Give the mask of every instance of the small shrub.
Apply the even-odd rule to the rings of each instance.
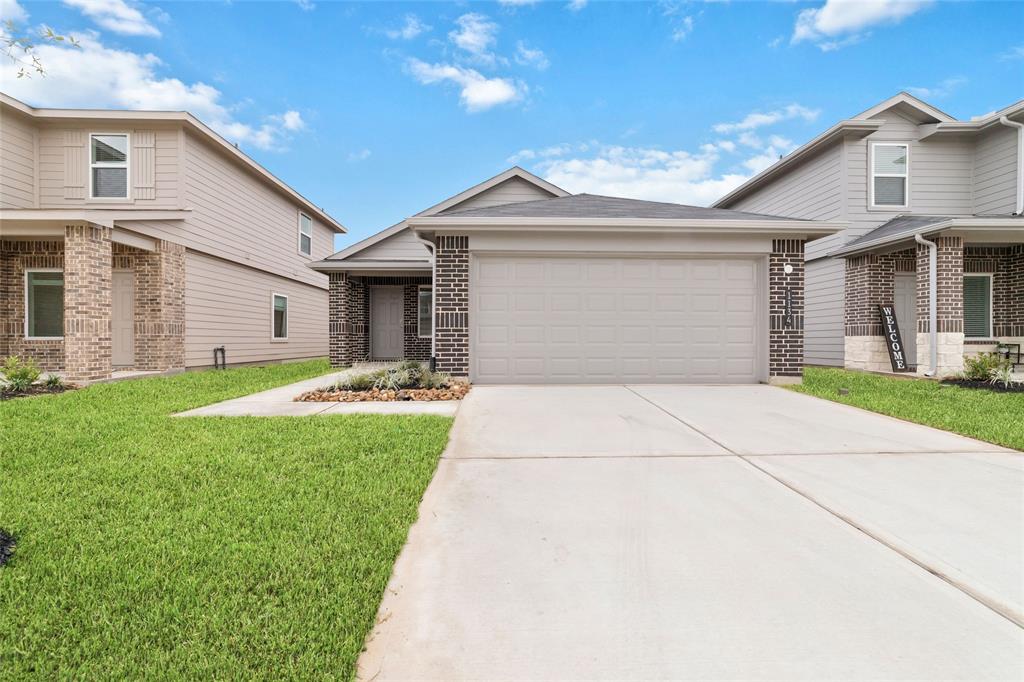
[[[32,359],[21,361],[17,356],[10,356],[5,361],[2,367],[2,372],[5,378],[8,390],[15,393],[26,392],[39,378],[41,371]]]
[[[351,375],[343,378],[336,382],[335,387],[340,390],[363,391],[373,388],[377,378],[377,372],[366,373]]]
[[[975,356],[965,358],[965,363],[964,378],[973,381],[990,381],[994,375],[1004,367],[1008,366],[1008,360],[995,353],[979,353]]]
[[[452,381],[448,374],[441,372],[432,372],[428,370],[424,374],[421,380],[420,387],[426,389],[439,389],[448,387]]]
[[[994,385],[1002,384],[1003,388],[1009,388],[1013,381],[1013,373],[1011,365],[1009,363],[1005,363],[1000,367],[993,371],[989,382]]]
[[[49,374],[45,381],[45,385],[47,389],[54,390],[58,390],[64,388],[64,383],[62,379],[59,375],[53,374]]]

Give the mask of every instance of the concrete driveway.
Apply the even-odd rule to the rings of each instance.
[[[390,582],[359,668],[360,679],[764,679],[1021,679],[1024,675],[1023,561],[1024,454],[772,387],[612,386],[602,387],[476,387],[461,407],[452,437]]]

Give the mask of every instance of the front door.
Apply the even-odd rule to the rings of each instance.
[[[916,292],[916,274],[896,275],[894,279],[894,303],[897,321],[902,339],[908,364],[912,366],[916,365],[916,333],[917,329]]]
[[[112,363],[113,367],[132,367],[135,361],[134,350],[134,274],[129,271],[114,271],[112,275]]]
[[[403,331],[402,327],[403,305],[403,289],[399,287],[372,287],[370,292],[371,304],[370,316],[371,338],[371,358],[381,360],[399,359],[403,354]]]

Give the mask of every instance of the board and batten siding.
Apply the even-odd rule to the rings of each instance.
[[[1001,125],[980,134],[976,144],[974,166],[974,207],[972,213],[1010,215],[1015,209],[1017,178],[1020,171],[1017,167],[1017,130]]]
[[[843,143],[838,142],[759,191],[728,207],[737,210],[813,220],[842,220],[844,216],[845,181]],[[807,264],[805,272],[805,328],[804,357],[807,364],[839,366],[843,365],[843,299],[844,273],[841,262],[821,257],[843,242],[838,234],[807,244]],[[816,253],[817,260],[812,259],[811,253]]]
[[[187,252],[185,259],[186,282],[185,291],[185,349],[186,367],[201,367],[213,364],[213,347],[225,346],[227,363],[252,363],[327,356],[328,347],[328,295],[327,290],[193,252]],[[273,293],[288,295],[288,341],[273,341],[271,305]]]
[[[519,177],[513,177],[489,189],[446,209],[443,213],[454,211],[479,208],[485,208],[512,203],[541,200],[552,198],[553,194]]]
[[[37,132],[35,125],[19,114],[11,112],[5,106],[0,114],[0,207],[14,209],[33,208],[36,200],[35,196],[36,154],[35,149]]]

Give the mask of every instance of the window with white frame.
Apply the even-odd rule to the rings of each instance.
[[[966,338],[992,338],[992,277],[988,275],[963,275],[963,312],[964,334]]]
[[[909,145],[898,143],[872,143],[871,148],[871,206],[882,208],[906,208],[908,204],[909,160]]]
[[[63,334],[64,302],[64,276],[61,270],[28,270],[25,274],[26,315],[25,322],[25,335],[29,338],[61,338]]]
[[[288,296],[277,294],[272,294],[272,338],[275,340],[286,340],[288,337]]]
[[[433,312],[432,287],[421,286],[418,291],[418,337],[431,338],[433,329]]]
[[[127,134],[91,134],[90,139],[90,177],[91,197],[99,199],[128,198],[128,165],[129,143]]]
[[[300,253],[307,256],[311,256],[312,242],[312,221],[310,217],[304,213],[299,212],[299,249]]]

